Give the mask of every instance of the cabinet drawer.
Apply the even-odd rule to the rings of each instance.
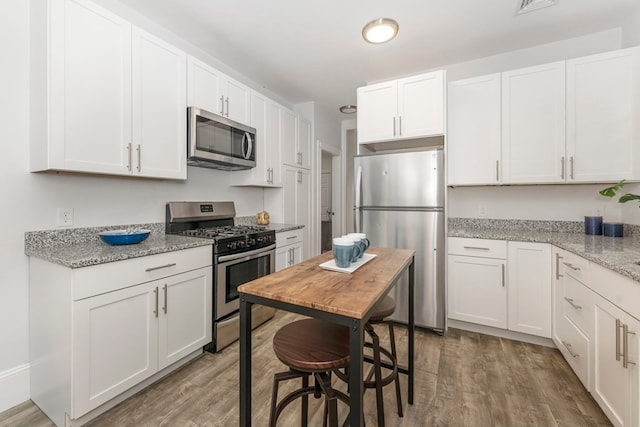
[[[560,258],[560,262],[565,274],[574,278],[586,285],[589,286],[589,275],[590,265],[589,261],[577,255],[567,252],[565,252],[564,256]]]
[[[481,257],[490,258],[506,259],[507,255],[507,242],[502,240],[477,239],[471,238],[464,238],[450,237],[448,240],[448,253],[450,254]]]
[[[593,301],[591,297],[591,291],[578,281],[571,276],[567,276],[564,281],[563,310],[564,315],[570,320],[588,336],[593,336]]]
[[[559,339],[560,337],[559,349],[567,361],[587,390],[590,390],[589,359],[590,359],[589,348],[589,340],[572,322],[565,318],[562,318],[558,330]]]
[[[291,230],[283,232],[276,233],[276,247],[281,247],[292,244],[302,242],[303,240],[303,229],[294,229],[296,230]]]
[[[212,265],[212,245],[147,256],[77,269],[73,269],[73,297],[75,301],[96,295],[159,279],[192,270]]]

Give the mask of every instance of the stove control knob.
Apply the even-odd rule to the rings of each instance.
[[[234,250],[237,247],[236,242],[231,242],[227,244],[227,248]]]
[[[245,243],[244,241],[240,241],[238,242],[237,243],[238,247],[241,248],[245,247]]]
[[[248,243],[250,247],[251,246],[252,246],[256,244],[256,239],[249,239]],[[258,242],[260,241],[258,237]]]

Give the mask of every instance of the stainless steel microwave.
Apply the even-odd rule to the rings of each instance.
[[[187,164],[189,165],[226,170],[236,170],[249,169],[255,167],[256,152],[255,147],[256,129],[196,107],[188,107],[188,151]]]

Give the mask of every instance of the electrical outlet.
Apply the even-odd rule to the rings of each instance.
[[[73,208],[57,208],[57,227],[69,227],[73,225]]]
[[[487,217],[487,209],[486,205],[479,205],[478,208],[478,216],[481,217]]]

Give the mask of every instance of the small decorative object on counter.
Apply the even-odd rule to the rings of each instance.
[[[605,236],[614,237],[623,237],[623,223],[615,222],[611,222],[613,223],[604,223],[604,234]]]
[[[270,220],[269,213],[266,211],[262,211],[257,214],[257,216],[256,221],[258,225],[268,225]]]
[[[585,216],[585,234],[592,235],[602,235],[602,230],[603,220],[602,216]]]
[[[141,242],[145,240],[150,234],[150,230],[142,229],[137,229],[133,230],[118,230],[104,231],[99,233],[100,239],[106,243],[112,245],[125,245],[136,244]]]

